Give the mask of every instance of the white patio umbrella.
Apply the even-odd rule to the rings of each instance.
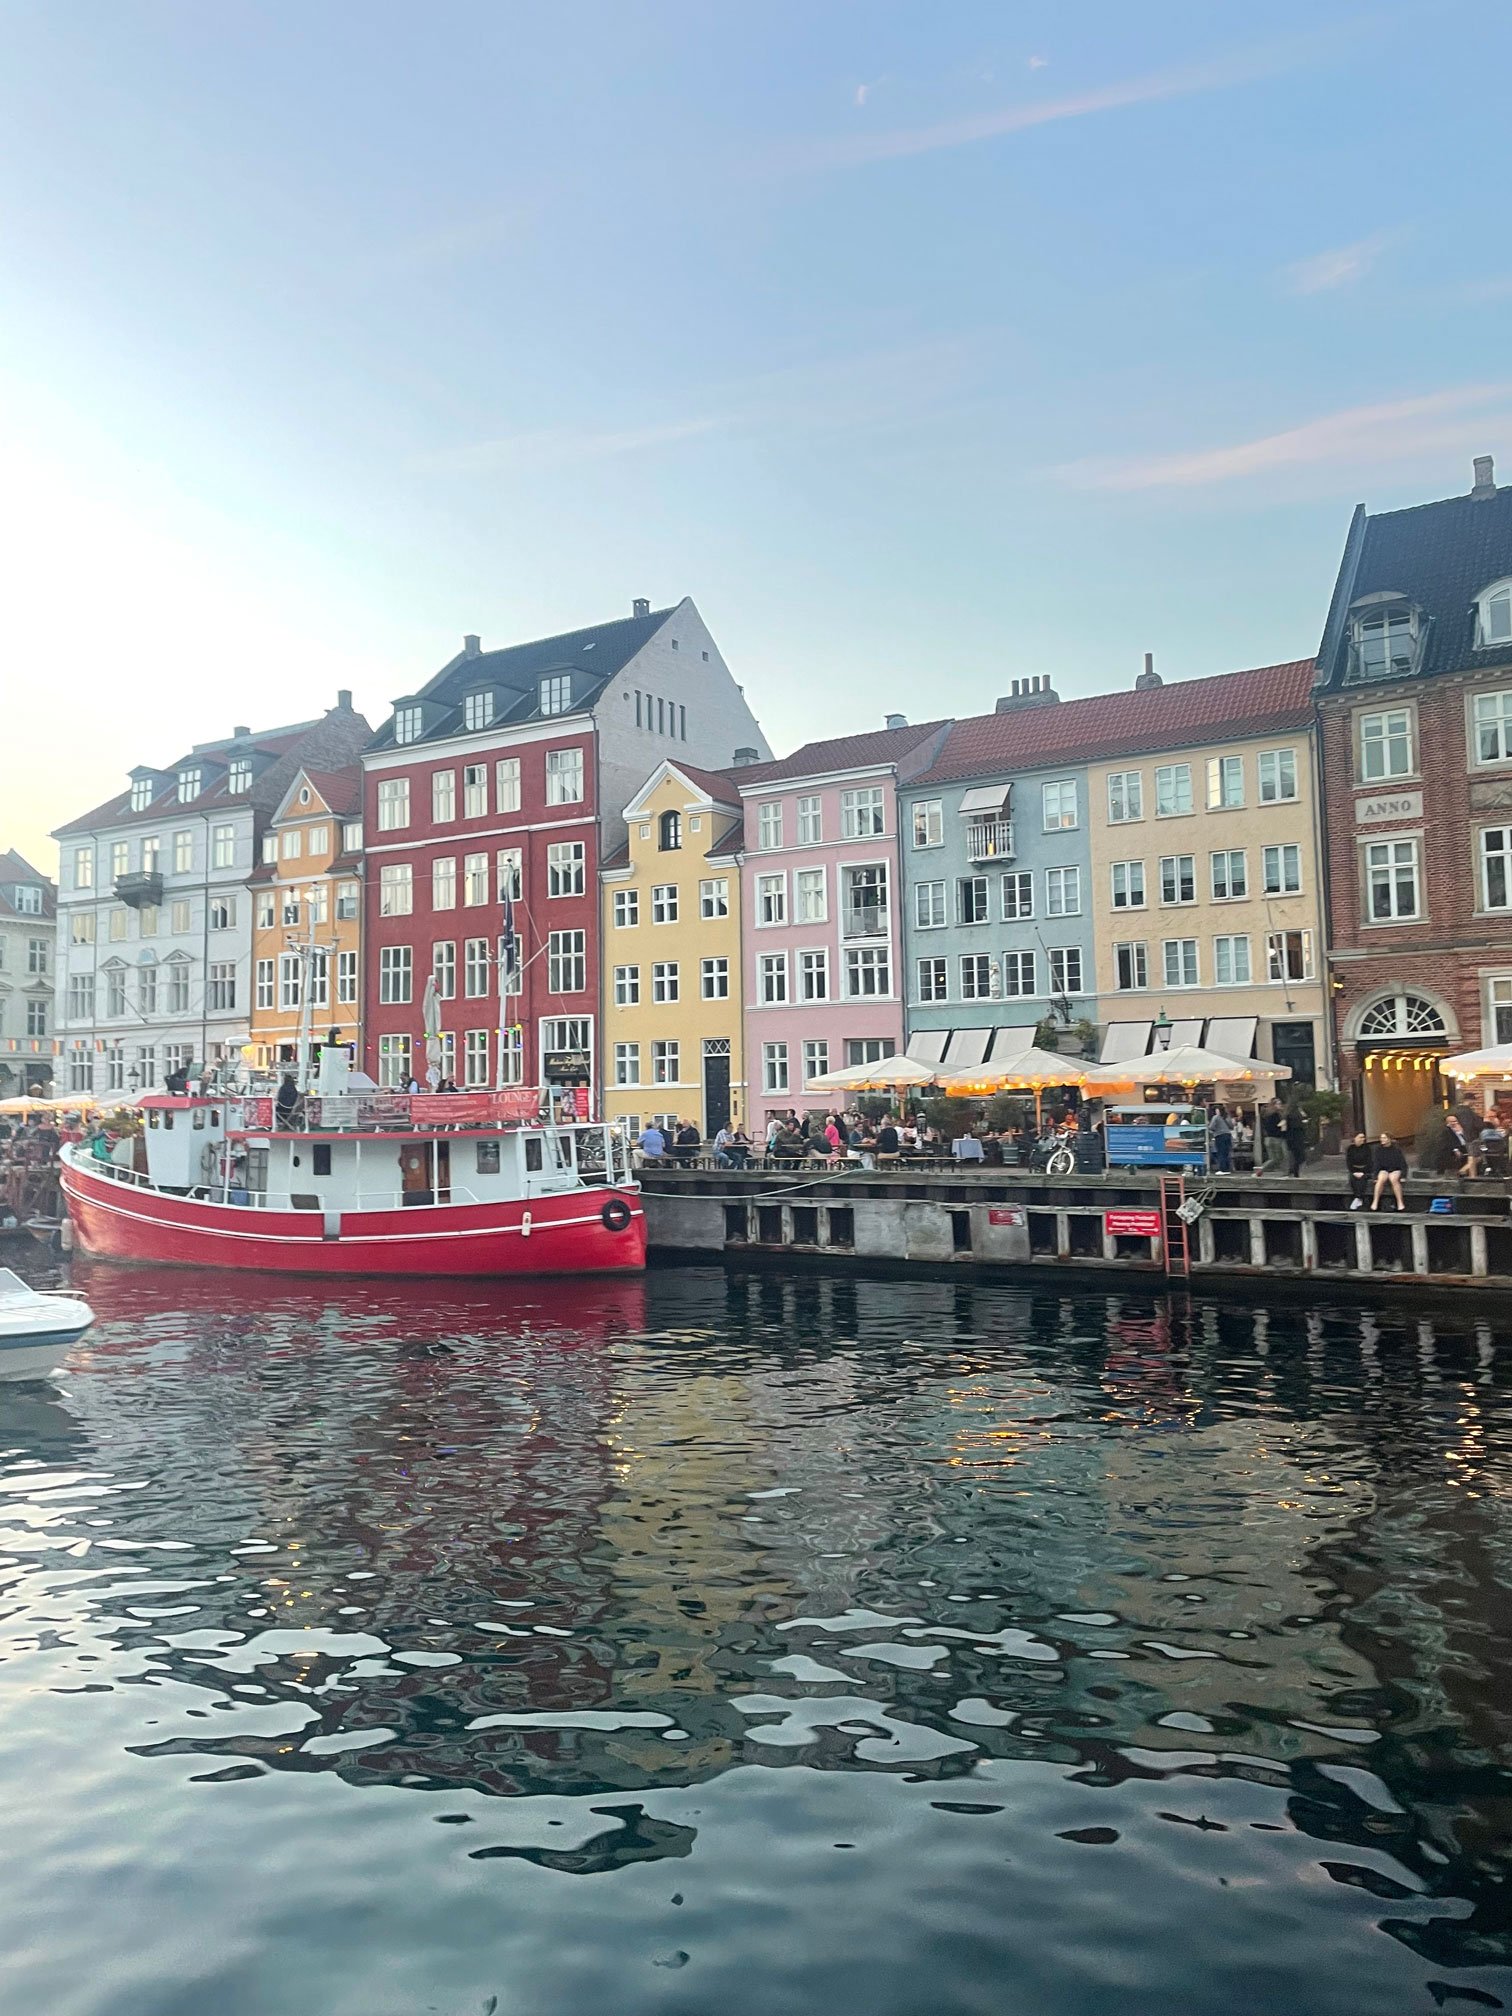
[[[1082,1082],[1087,1093],[1133,1086],[1176,1084],[1187,1086],[1206,1083],[1274,1088],[1276,1081],[1292,1078],[1291,1067],[1256,1058],[1237,1059],[1194,1045],[1184,1045],[1138,1057],[1089,1068]]]
[[[922,1064],[904,1055],[895,1056],[818,1075],[806,1081],[805,1090],[812,1092],[848,1092],[887,1091],[919,1087],[935,1083],[939,1074],[934,1067]]]
[[[427,1066],[426,1080],[431,1090],[435,1090],[440,1081],[442,1057],[440,999],[435,975],[433,971],[423,993],[422,1018]]]
[[[1037,1130],[1042,1121],[1042,1094],[1046,1088],[1082,1086],[1090,1068],[1084,1063],[1029,1045],[1020,1053],[988,1063],[942,1072],[939,1079],[941,1090],[952,1096],[988,1097],[1012,1091],[1030,1091],[1034,1094]]]
[[[1442,1073],[1459,1081],[1472,1081],[1485,1078],[1512,1079],[1512,1042],[1478,1049],[1441,1059],[1439,1068]]]

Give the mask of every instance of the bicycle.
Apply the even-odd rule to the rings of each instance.
[[[1069,1143],[1062,1142],[1052,1150],[1045,1162],[1045,1174],[1054,1177],[1065,1176],[1073,1173],[1077,1164],[1073,1149]]]

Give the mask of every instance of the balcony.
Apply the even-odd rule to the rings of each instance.
[[[968,822],[966,830],[967,857],[975,862],[1005,859],[1012,859],[1014,855],[1014,829],[1012,820],[998,819],[976,819]]]
[[[122,875],[115,879],[114,892],[118,900],[135,909],[160,906],[163,894],[163,878],[161,872],[153,870]]]
[[[888,928],[888,914],[886,903],[852,903],[846,905],[842,914],[842,932],[845,940],[860,940],[886,937]]]

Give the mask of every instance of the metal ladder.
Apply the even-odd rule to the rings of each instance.
[[[1162,1173],[1160,1177],[1160,1206],[1162,1222],[1162,1249],[1166,1274],[1190,1280],[1191,1266],[1188,1226],[1179,1209],[1186,1201],[1185,1175]]]

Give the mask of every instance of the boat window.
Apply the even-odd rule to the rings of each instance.
[[[218,1109],[211,1109],[210,1114],[210,1124],[214,1127],[219,1127],[221,1120],[221,1115]]]
[[[501,1163],[500,1144],[496,1141],[477,1141],[476,1146],[476,1171],[480,1174],[500,1174]]]
[[[327,1143],[318,1143],[313,1145],[313,1173],[318,1176],[328,1176],[331,1172],[331,1145]]]
[[[193,1109],[192,1128],[197,1131],[202,1131],[206,1123],[206,1110],[201,1108]]]
[[[542,1143],[538,1137],[527,1138],[525,1143],[526,1157],[526,1167],[528,1171],[539,1171],[543,1168]]]
[[[157,1109],[149,1109],[147,1117],[148,1126],[150,1130],[156,1130],[160,1124],[160,1117]]]

